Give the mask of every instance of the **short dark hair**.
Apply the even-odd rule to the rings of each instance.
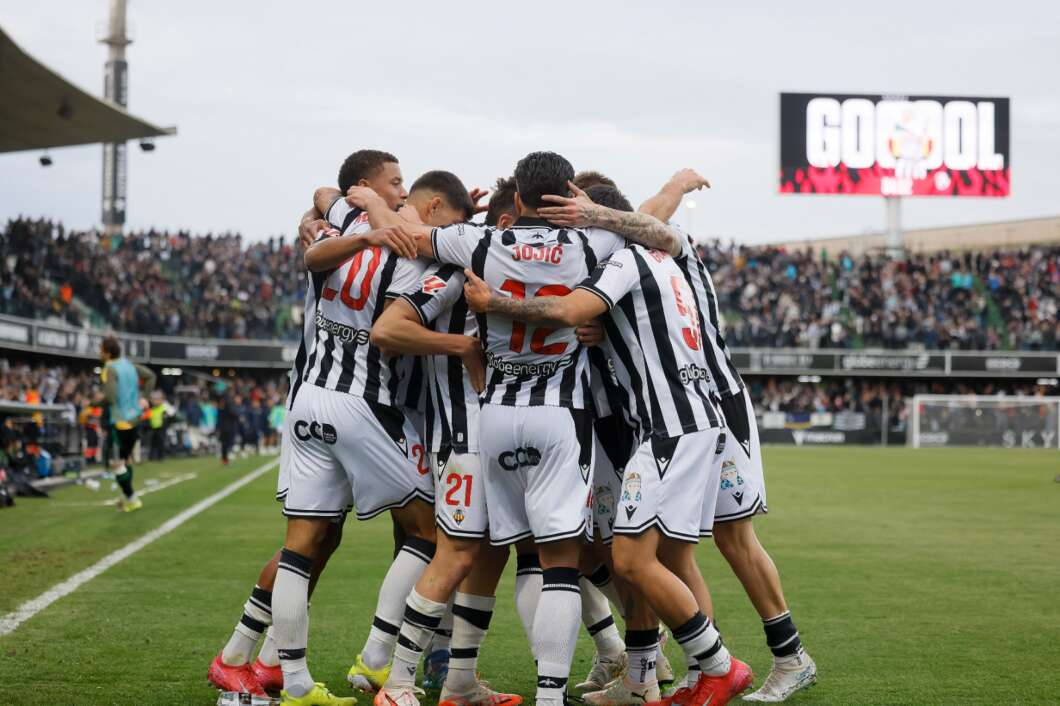
[[[462,212],[466,221],[474,214],[474,207],[468,191],[460,179],[453,173],[442,170],[431,170],[422,175],[411,185],[410,193],[424,189],[432,191],[442,196],[450,207]]]
[[[535,209],[545,204],[541,197],[546,194],[569,195],[569,188],[567,182],[573,179],[574,171],[570,162],[557,153],[549,151],[539,151],[528,154],[517,163],[514,174],[517,185],[517,191],[523,203]]]
[[[117,338],[113,336],[106,336],[101,343],[101,349],[110,359],[116,359],[121,357],[121,345]]]
[[[602,184],[598,184],[585,189],[587,196],[596,204],[619,211],[632,212],[634,209],[626,197],[616,188]]]
[[[515,215],[515,205],[514,198],[516,191],[516,182],[514,177],[502,177],[497,180],[489,200],[485,220],[485,224],[489,226],[496,226],[503,214]]]
[[[340,168],[338,175],[338,187],[345,194],[347,190],[363,179],[371,178],[385,163],[398,163],[398,159],[393,155],[387,152],[376,150],[366,149],[356,151],[347,157]]]
[[[617,189],[617,184],[610,178],[597,171],[591,170],[586,170],[577,173],[573,180],[574,184],[582,190],[586,190],[593,186],[599,185],[603,185]]]

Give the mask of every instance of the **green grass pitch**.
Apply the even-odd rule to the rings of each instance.
[[[768,448],[766,462],[771,513],[758,522],[759,535],[779,566],[790,605],[806,646],[819,665],[820,685],[793,700],[808,704],[1060,704],[1060,483],[1060,454],[1046,451],[837,448]],[[275,475],[272,471],[42,611],[0,642],[0,704],[213,704],[217,693],[204,682],[207,665],[226,640],[260,567],[282,541],[283,525],[273,495]],[[15,509],[0,511],[0,614],[5,614],[263,463],[253,457],[223,468],[213,459],[180,460],[138,467],[138,484],[195,472],[198,476],[146,496],[144,511],[126,515],[92,504],[113,494],[75,487],[58,491],[51,500],[21,499]],[[313,676],[345,694],[344,673],[367,634],[378,587],[391,553],[390,520],[382,518],[364,524],[349,520],[344,540],[313,599],[309,655]],[[701,565],[714,594],[719,624],[731,652],[752,664],[758,685],[771,665],[757,616],[709,539],[698,546]],[[480,660],[481,674],[497,687],[533,697],[534,669],[512,601],[514,559],[500,588],[496,614]],[[593,649],[583,630],[571,676],[581,679],[588,669]],[[670,658],[680,666],[679,650],[670,644]]]

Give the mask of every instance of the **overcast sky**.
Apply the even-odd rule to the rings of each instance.
[[[1008,96],[1012,98],[1012,197],[1007,199],[906,198],[902,217],[907,228],[1060,214],[1060,2],[1040,1],[740,2],[634,2],[354,2],[350,0],[286,2],[130,0],[130,111],[158,124],[178,126],[177,137],[160,139],[155,153],[130,150],[128,225],[237,231],[253,239],[292,232],[314,186],[333,183],[342,158],[355,149],[374,146],[397,154],[408,182],[427,169],[448,168],[471,185],[488,185],[531,149],[553,149],[566,155],[577,169],[596,168],[612,176],[635,202],[647,196],[678,167],[693,166],[713,180],[714,190],[696,198],[694,228],[700,236],[715,235],[747,242],[856,233],[884,227],[884,205],[878,197],[778,195],[778,92],[799,91]],[[38,167],[38,151],[0,155],[0,219],[22,214],[51,216],[77,228],[99,223],[101,146],[54,149],[52,168]],[[102,93],[105,48],[94,41],[108,12],[106,0],[5,1],[0,24],[31,55],[90,92]]]

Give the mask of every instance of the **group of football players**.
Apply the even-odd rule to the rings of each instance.
[[[728,653],[713,619],[714,608],[693,552],[699,537],[712,536],[757,610],[775,663],[767,679],[746,700],[777,702],[816,682],[816,666],[803,649],[772,561],[755,536],[751,518],[767,509],[756,421],[748,394],[724,344],[715,289],[691,236],[668,223],[686,193],[710,185],[692,169],[681,170],[636,211],[609,178],[597,172],[579,172],[553,151],[527,154],[490,194],[468,188],[450,171],[427,171],[406,190],[397,157],[365,149],[348,156],[338,174],[338,188],[318,188],[300,226],[308,279],[304,335],[292,373],[277,494],[288,522],[284,545],[265,565],[229,640],[210,666],[208,679],[221,689],[262,696],[276,690],[290,706],[351,704],[312,679],[306,657],[310,595],[340,539],[348,512],[366,520],[389,510],[394,524],[395,554],[380,588],[372,627],[347,677],[355,689],[374,694],[375,706],[418,706],[417,669],[424,659],[424,686],[438,688],[443,706],[517,706],[523,698],[495,691],[478,678],[477,659],[492,617],[497,586],[513,545],[517,554],[516,605],[537,665],[537,704],[564,704],[580,622],[597,646],[591,672],[575,689],[593,706],[651,703],[719,706],[752,686],[751,668]],[[663,652],[663,625],[685,654],[688,672],[680,684]],[[612,604],[625,619],[624,640],[612,616]]]

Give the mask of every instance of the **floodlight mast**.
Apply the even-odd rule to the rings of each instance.
[[[108,47],[105,68],[104,97],[123,107],[127,106],[127,63],[125,57],[125,47],[132,42],[127,33],[126,12],[127,0],[110,0],[106,35],[99,40]],[[125,142],[103,144],[102,205],[102,220],[104,231],[109,234],[120,233],[125,223],[127,168],[127,146]]]

